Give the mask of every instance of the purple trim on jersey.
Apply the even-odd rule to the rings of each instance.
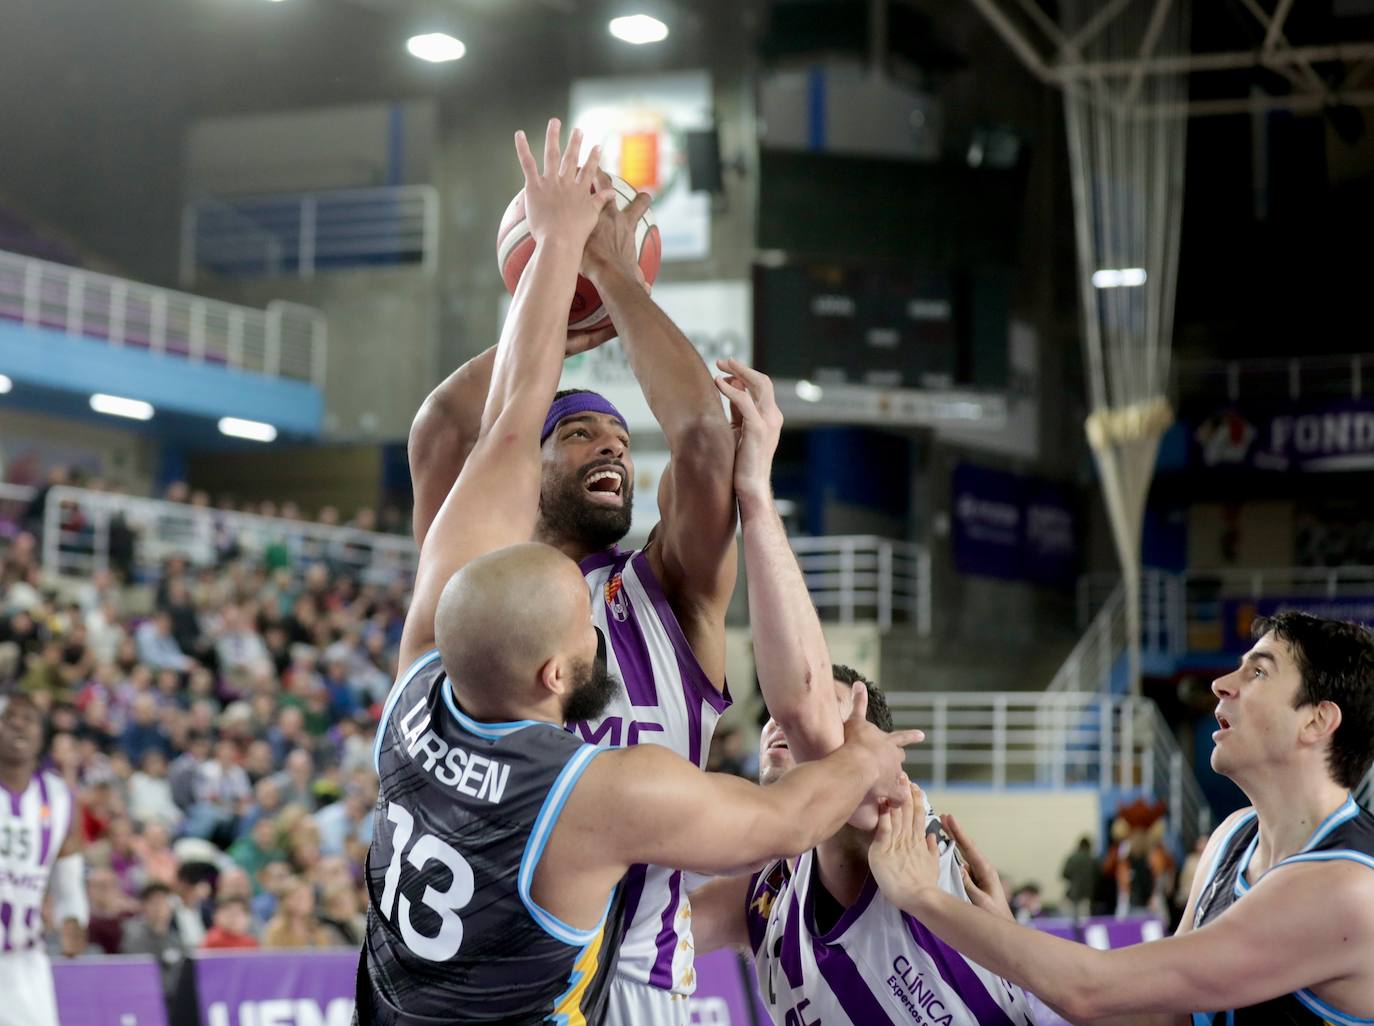
[[[632,925],[635,919],[645,886],[648,867],[642,863],[631,866],[625,878],[625,900],[623,921],[627,929]]]
[[[673,963],[678,941],[675,927],[681,891],[681,871],[673,871],[669,884],[669,900],[662,914],[661,929],[656,939],[657,957],[649,976],[649,985],[664,990],[671,990],[673,986]]]
[[[39,908],[31,906],[25,910],[24,925],[27,936],[27,947],[32,948],[36,946],[40,936],[38,925]]]
[[[959,996],[981,1026],[1015,1026],[1012,1020],[991,995],[983,981],[960,954],[933,934],[911,915],[903,913],[903,918],[916,944],[926,952],[944,980]]]
[[[727,687],[722,691],[716,688],[705,673],[687,641],[665,592],[654,574],[644,549],[633,554],[631,562],[641,583],[654,606],[677,656],[684,687],[690,684],[697,693],[696,697],[711,706],[718,714],[724,712],[732,702]],[[694,704],[688,701],[689,710]]]
[[[13,917],[13,908],[8,902],[4,902],[0,907],[0,930],[3,934],[3,950],[8,951],[13,950],[11,943],[10,932],[10,924]]]
[[[751,877],[746,897],[745,916],[751,949],[757,956],[766,934],[769,917],[757,906],[764,894],[771,895],[767,906],[771,910],[771,902],[775,900],[784,878],[786,863],[784,859],[765,866]],[[776,887],[773,882],[775,878],[780,882]]]
[[[888,1011],[874,994],[858,968],[842,948],[827,946],[814,936],[811,940],[816,964],[827,985],[851,1021],[869,1026],[896,1026]]]
[[[52,809],[49,799],[48,789],[42,772],[37,775],[41,801],[40,818],[40,835],[39,862],[40,866],[46,866],[52,838]]]
[[[0,788],[9,796],[12,814],[17,817],[22,816],[22,799],[27,790],[27,786],[17,793],[9,789],[7,785],[0,784]]]
[[[594,571],[616,562],[623,554],[617,546],[610,547],[593,553],[585,557],[578,563],[579,569],[584,576]]]
[[[784,972],[790,987],[795,990],[800,989],[804,982],[804,969],[801,957],[800,942],[800,922],[799,899],[795,885],[790,896],[790,907],[778,956],[778,961]]]
[[[818,932],[815,917],[815,903],[814,892],[816,887],[824,886],[820,878],[819,852],[813,850],[811,858],[811,879],[807,885],[807,897],[805,910],[805,920],[808,931],[811,935],[827,945],[836,943],[850,927],[867,909],[878,893],[878,888],[875,880],[871,874],[867,875],[859,896],[844,912],[832,928],[822,935]]]
[[[611,608],[606,617],[609,646],[614,653],[621,678],[632,706],[650,707],[659,705],[653,670],[646,639],[633,604],[629,600],[622,583],[617,606]],[[609,580],[614,580],[623,567],[617,567]],[[620,619],[614,614],[617,608],[624,613],[625,619]],[[604,585],[599,600],[606,604]]]

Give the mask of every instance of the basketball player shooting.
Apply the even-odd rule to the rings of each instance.
[[[853,819],[796,860],[777,860],[755,875],[713,881],[692,894],[695,934],[702,952],[726,945],[749,948],[756,964],[760,992],[775,1023],[821,1022],[830,1026],[873,1026],[917,1020],[953,1026],[1027,1026],[1033,1021],[1024,993],[954,952],[880,894],[867,865],[868,844],[878,815],[876,804],[866,804]],[[798,764],[823,758],[843,744],[845,716],[851,715],[854,670],[832,665],[822,627],[774,504],[769,480],[783,419],[769,377],[732,359],[717,364],[726,373],[715,382],[731,404],[738,443],[733,473],[741,520],[756,671],[771,717],[760,740],[760,781],[770,789],[789,778]],[[941,837],[939,885],[958,900],[969,900],[953,844]],[[868,720],[890,731],[891,717],[877,687],[869,684]],[[917,808],[912,815],[938,832],[939,820]]]
[[[28,695],[18,692],[0,700],[0,782],[9,798],[0,817],[0,1011],[0,1026],[59,1026],[51,966],[44,945],[43,904],[51,882],[54,918],[59,924],[62,953],[73,958],[85,949],[85,929],[89,916],[79,835],[72,829],[76,805],[73,794],[59,775],[38,769],[45,736],[41,713]]]
[[[630,529],[634,490],[634,465],[627,422],[606,398],[586,390],[561,394],[549,407],[540,433],[542,478],[534,536],[579,562],[593,599],[593,620],[606,635],[610,669],[622,682],[602,717],[580,719],[575,727],[585,740],[616,745],[660,744],[704,769],[716,723],[730,702],[725,686],[725,616],[737,573],[735,504],[731,481],[734,440],[709,371],[697,351],[641,286],[635,227],[650,198],[642,192],[625,210],[605,205],[577,266],[599,291],[615,328],[564,339],[567,356],[600,344],[618,332],[626,356],[670,450],[659,493],[660,522],[642,550],[626,552],[615,547]],[[681,874],[660,867],[639,865],[631,872],[625,911],[627,929],[607,1019],[611,1026],[683,1026],[687,997],[695,988],[690,909]],[[411,429],[409,455],[415,489],[414,529],[420,545],[475,441],[493,373],[495,353],[490,349],[458,369],[426,399]]]
[[[1161,1024],[1207,1026],[1344,1026],[1374,1021],[1374,817],[1354,803],[1349,790],[1363,778],[1374,758],[1374,635],[1364,626],[1291,612],[1256,622],[1256,641],[1237,670],[1213,682],[1219,723],[1211,765],[1239,785],[1254,805],[1230,816],[1213,834],[1200,863],[1179,930],[1173,938],[1105,952],[1039,933],[952,899],[937,886],[939,861],[919,821],[901,807],[884,814],[868,858],[884,894],[970,958],[1022,985],[1074,1022],[1129,1015],[1123,1022]],[[978,882],[995,889],[995,875]]]
[[[380,781],[377,829],[367,858],[368,927],[358,971],[358,1020],[381,1026],[432,1026],[439,1023],[601,1023],[622,922],[615,900],[630,866],[641,862],[714,874],[805,849],[849,817],[872,785],[900,774],[901,746],[918,735],[885,734],[865,722],[866,695],[859,688],[841,749],[778,794],[726,775],[707,774],[660,745],[606,750],[561,728],[565,720],[596,719],[618,687],[605,670],[582,571],[554,547],[533,541],[541,478],[540,437],[563,361],[566,315],[582,250],[608,193],[590,191],[598,156],[577,169],[578,132],[562,155],[557,120],[547,130],[542,174],[522,134],[515,145],[525,178],[527,215],[538,247],[520,282],[498,349],[477,441],[426,537],[400,648],[408,667],[386,699],[374,752]]]

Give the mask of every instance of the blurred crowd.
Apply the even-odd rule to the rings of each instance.
[[[78,829],[86,843],[93,951],[155,954],[170,973],[188,952],[203,948],[352,946],[360,943],[366,899],[360,877],[378,791],[371,755],[375,724],[391,680],[408,596],[404,580],[387,585],[359,580],[348,563],[226,548],[213,565],[192,566],[173,554],[146,581],[108,569],[58,591],[39,574],[40,543],[23,519],[0,535],[0,690],[23,689],[48,713],[48,766],[67,780],[81,801]]]

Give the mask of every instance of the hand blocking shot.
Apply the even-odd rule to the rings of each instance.
[[[1032,1026],[1025,992],[955,952],[914,917],[882,896],[868,864],[869,840],[880,809],[907,803],[912,787],[903,774],[881,780],[855,815],[797,858],[779,857],[757,873],[709,882],[692,895],[696,936],[701,951],[732,945],[752,953],[760,995],[775,1024],[816,1023],[839,1026],[924,1022],[946,1026]],[[736,360],[719,362],[718,389],[730,400],[737,443],[734,484],[739,503],[757,674],[770,717],[760,740],[760,781],[770,796],[789,785],[797,774],[823,768],[843,744],[849,721],[861,713],[856,695],[868,696],[863,713],[875,727],[890,731],[893,723],[882,690],[849,667],[832,664],[819,619],[773,501],[770,482],[782,421],[770,378]],[[936,885],[955,899],[997,907],[974,883],[933,813],[922,801],[905,812],[938,839]]]
[[[808,849],[847,820],[874,785],[898,775],[905,745],[919,739],[919,732],[889,734],[866,722],[867,695],[859,686],[834,754],[767,790],[736,778],[706,773],[660,745],[602,749],[562,728],[567,720],[596,719],[618,686],[605,669],[605,638],[595,625],[583,572],[565,553],[532,538],[539,514],[541,442],[564,354],[567,312],[584,246],[608,194],[593,191],[598,154],[577,169],[578,132],[563,153],[556,119],[548,125],[542,173],[522,134],[515,146],[525,178],[527,219],[537,244],[498,345],[478,438],[427,533],[402,642],[403,661],[409,664],[388,695],[374,753],[380,779],[378,825],[365,870],[371,901],[358,974],[358,1022],[380,1026],[421,1026],[438,1021],[505,1024],[600,1023],[623,926],[626,872],[637,863],[712,874],[733,871]]]

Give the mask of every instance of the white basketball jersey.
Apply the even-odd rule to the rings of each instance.
[[[817,928],[814,888],[818,886],[818,859],[814,850],[796,860],[795,869],[785,860],[773,863],[751,879],[747,917],[761,995],[775,1023],[823,1023],[827,1026],[879,1026],[918,1023],[928,1026],[1035,1026],[1025,992],[967,960],[882,896],[870,875],[858,899],[827,932]],[[941,834],[941,888],[968,900],[952,844]],[[932,815],[927,830],[939,828]]]
[[[647,743],[663,745],[704,769],[715,725],[731,700],[715,689],[694,656],[643,551],[606,550],[580,563],[591,592],[594,622],[606,636],[608,668],[623,685],[600,719],[568,726],[590,743],[619,746]],[[620,976],[664,990],[690,995],[695,987],[689,901],[681,872],[642,865],[632,867],[625,881],[625,930],[616,971]]]
[[[13,952],[43,946],[42,908],[52,867],[72,825],[74,804],[71,792],[65,782],[52,772],[39,771],[21,794],[0,788],[0,939],[2,952]]]

